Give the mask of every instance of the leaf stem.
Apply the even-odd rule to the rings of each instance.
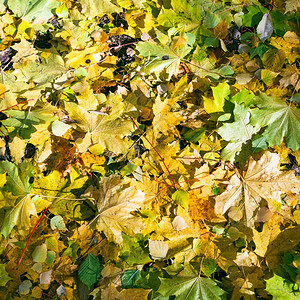
[[[164,159],[157,150],[154,146],[145,135],[144,137],[147,141],[157,154],[161,160],[169,175],[172,181],[173,185],[175,189],[176,191],[177,189],[176,184],[173,177],[170,172],[170,171],[165,162]],[[143,133],[140,129],[138,125],[132,116],[131,119],[137,128],[140,132],[142,135]]]
[[[5,109],[1,110],[0,111],[1,112],[8,110],[12,108],[21,104],[27,103],[27,102],[35,100],[36,99],[29,99],[24,101],[23,101],[19,103],[13,105]]]
[[[26,250],[31,239],[37,227],[48,210],[48,206],[44,211],[43,213],[34,227],[29,237],[29,239],[28,239],[24,249],[20,258],[18,262],[17,267],[19,267],[19,265],[20,265]]]

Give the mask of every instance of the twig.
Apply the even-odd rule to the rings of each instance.
[[[31,239],[37,227],[48,210],[48,206],[44,211],[43,213],[34,227],[31,233],[23,251],[19,261],[18,260],[17,268],[20,265],[26,250]]]

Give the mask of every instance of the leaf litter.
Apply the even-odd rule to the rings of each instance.
[[[0,244],[1,266],[0,299],[22,298],[35,299],[169,299],[226,299],[270,298],[279,299],[283,295],[290,299],[299,298],[299,180],[296,176],[300,161],[299,126],[299,55],[300,43],[298,23],[299,5],[294,1],[269,1],[263,5],[258,1],[206,1],[172,0],[168,2],[133,0],[27,1],[0,1],[0,52],[1,72],[0,93],[1,125],[0,158],[0,219],[1,235]]]

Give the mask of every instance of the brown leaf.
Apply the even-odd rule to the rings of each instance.
[[[216,197],[215,212],[224,215],[232,206],[243,206],[246,218],[247,226],[251,227],[254,223],[254,217],[262,199],[268,200],[272,200],[281,204],[281,195],[289,192],[296,193],[300,193],[300,187],[299,182],[296,178],[293,171],[289,171],[283,172],[278,170],[277,166],[280,159],[278,154],[269,152],[265,152],[259,160],[260,161],[255,161],[252,157],[248,160],[247,169],[240,174],[234,174],[231,178],[226,191],[220,195]]]

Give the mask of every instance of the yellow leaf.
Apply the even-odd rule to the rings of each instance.
[[[92,64],[98,63],[100,61],[99,57],[99,53],[103,53],[108,50],[108,46],[107,44],[103,44],[103,46],[95,46],[87,48],[83,50],[77,51],[73,51],[66,55],[67,62],[66,63],[67,66],[77,69],[81,66],[88,66]],[[104,58],[104,53],[103,56]]]
[[[262,70],[261,71],[261,79],[267,86],[271,86],[273,83],[275,78],[277,77],[278,73],[277,73],[270,70],[264,69]]]
[[[175,126],[179,124],[183,120],[183,116],[179,109],[175,110],[175,104],[176,102],[184,99],[184,95],[187,90],[188,85],[187,80],[187,76],[184,76],[177,82],[171,95],[171,96],[163,100],[162,100],[160,95],[158,95],[153,106],[153,112],[154,116],[153,123],[154,135],[156,139],[163,135],[167,135],[170,133],[175,133],[176,131]]]
[[[151,290],[148,290],[140,288],[133,288],[131,289],[123,289],[120,293],[118,297],[118,299],[123,300],[146,300],[148,299],[148,295],[150,291]]]
[[[284,63],[286,56],[284,51],[280,49],[281,50],[274,49],[270,49],[264,53],[262,60],[265,67],[275,72],[280,70]]]
[[[0,99],[3,98],[5,91],[6,93],[6,88],[4,84],[0,83]]]
[[[298,58],[300,49],[300,39],[298,35],[295,32],[287,31],[283,37],[275,37],[271,38],[270,43],[275,47],[280,50],[284,52],[286,57],[290,64],[294,63],[294,61]]]
[[[10,149],[11,155],[13,158],[17,163],[21,163],[22,157],[24,156],[24,152],[25,150],[26,144],[25,140],[20,138],[17,136],[11,141],[13,142],[9,143],[9,147]]]
[[[99,213],[96,218],[97,222],[96,226],[99,231],[103,231],[109,240],[118,243],[122,243],[122,238],[121,233],[122,231],[128,234],[140,233],[143,227],[142,220],[130,214],[142,207],[145,196],[143,192],[137,190],[132,186],[126,188],[125,182],[117,175],[112,175],[108,177],[102,177],[99,190],[94,192],[92,195],[95,199]]]
[[[122,118],[127,113],[132,113],[135,109],[132,105],[125,103],[119,95],[110,95],[105,103],[106,107],[111,107],[111,111],[107,114],[99,114],[91,112],[85,108],[75,103],[69,102],[65,103],[65,106],[69,113],[70,117],[77,121],[76,126],[80,132],[86,132],[86,137],[80,141],[82,148],[80,148],[80,152],[86,151],[89,146],[98,144],[107,150],[112,151],[116,154],[126,153],[131,145],[131,142],[125,139],[125,135],[130,135],[134,128],[134,123],[128,118]],[[75,143],[79,144],[79,140]],[[103,102],[101,106],[104,106]]]
[[[256,254],[262,257],[265,257],[269,243],[273,241],[281,231],[280,226],[281,219],[278,215],[274,215],[273,218],[272,218],[263,225],[263,230],[260,232],[254,229],[253,230],[253,240],[256,246],[255,251]]]

